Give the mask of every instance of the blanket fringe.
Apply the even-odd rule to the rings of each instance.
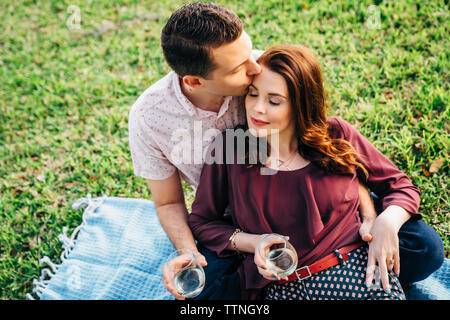
[[[58,237],[58,238],[62,244],[63,251],[60,257],[61,259],[61,264],[54,264],[47,255],[38,261],[40,266],[45,264],[49,266],[41,270],[41,276],[37,279],[33,279],[33,287],[32,293],[40,298],[42,294],[47,287],[51,279],[58,270],[63,262],[65,261],[75,245],[76,237],[86,224],[87,217],[93,213],[103,202],[107,196],[105,195],[102,197],[93,199],[89,193],[87,197],[78,199],[72,204],[72,208],[76,210],[80,210],[84,208],[85,210],[83,214],[81,224],[74,230],[69,237],[67,233],[69,228],[63,227],[62,233]],[[35,300],[35,297],[31,294],[27,292],[26,297],[27,300]]]

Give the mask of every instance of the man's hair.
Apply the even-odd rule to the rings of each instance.
[[[206,78],[208,74],[217,67],[212,60],[211,53],[211,49],[216,48],[224,44],[230,43],[236,40],[241,34],[243,30],[243,23],[236,14],[215,3],[199,2],[194,2],[185,5],[174,12],[162,30],[161,39],[161,44],[165,58],[170,67],[180,76],[191,75],[200,76]]]

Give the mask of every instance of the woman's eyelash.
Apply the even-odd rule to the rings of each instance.
[[[277,105],[277,106],[281,104],[279,103],[274,102],[270,100],[269,99],[269,103],[273,105]]]
[[[273,101],[269,99],[269,103],[276,106],[280,105],[280,103],[276,102]],[[247,95],[251,97],[256,97],[259,95],[255,93],[248,93]]]

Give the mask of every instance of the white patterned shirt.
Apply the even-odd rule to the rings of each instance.
[[[227,128],[232,128],[245,122],[245,110],[242,97],[226,97],[219,112],[206,111],[196,107],[185,97],[181,90],[179,78],[176,72],[172,71],[147,89],[132,106],[129,117],[129,140],[131,153],[135,174],[146,179],[159,180],[165,179],[172,175],[177,169],[184,180],[196,189],[200,179],[201,171],[203,167],[203,156],[215,136]]]

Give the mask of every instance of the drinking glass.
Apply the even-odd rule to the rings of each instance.
[[[187,298],[192,298],[200,294],[204,287],[205,283],[205,274],[203,269],[198,260],[193,252],[187,249],[181,249],[175,251],[169,256],[167,264],[168,270],[172,277],[172,283],[179,294]]]
[[[264,260],[267,268],[278,275],[281,278],[288,276],[295,271],[297,267],[298,259],[296,251],[286,238],[278,234],[272,233],[264,236],[260,241],[258,245],[258,250],[259,254]]]

